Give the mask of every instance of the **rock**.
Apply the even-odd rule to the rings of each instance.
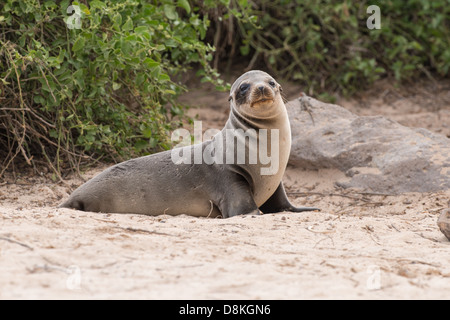
[[[444,209],[440,216],[437,223],[442,233],[450,240],[450,209],[446,209],[445,211]]]
[[[368,116],[360,117],[337,105],[323,103],[310,97],[305,96],[286,103],[292,128],[292,146],[289,164],[307,169],[336,168],[346,173],[347,179],[336,184],[345,188],[356,188],[368,192],[397,194],[407,192],[433,192],[441,190],[450,189],[450,138],[422,129],[409,128],[381,116]]]

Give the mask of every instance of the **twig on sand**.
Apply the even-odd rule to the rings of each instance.
[[[308,226],[310,227],[305,228],[309,231],[314,233],[327,234],[335,233],[336,231],[336,229],[334,228],[330,230],[319,231],[313,230],[313,226]]]
[[[343,197],[348,198],[354,200],[366,202],[368,204],[376,206],[381,206],[386,205],[382,202],[372,202],[371,200],[364,197],[359,197],[351,195],[338,193],[333,193],[311,192],[306,192],[290,191],[285,192],[289,195],[301,196],[305,196],[318,195],[325,197],[333,197],[331,196]],[[380,196],[389,196],[386,194],[378,194],[362,193],[358,193],[367,196],[365,195]]]
[[[174,236],[174,235],[166,233],[155,231],[148,230],[144,229],[130,227],[126,227],[116,226],[113,228],[116,228],[132,232],[139,233],[143,233],[161,235],[170,236]]]
[[[32,251],[35,249],[33,248],[32,247],[28,245],[12,239],[5,237],[0,237],[0,240],[4,240],[9,242],[12,243],[17,244],[26,248]]]
[[[318,244],[327,239],[331,240],[333,247],[335,246],[333,238],[329,235],[336,232],[336,230],[333,226],[333,229],[329,230],[318,231],[313,229],[313,226],[309,226],[305,229],[313,233],[319,234],[323,234],[325,237],[317,242],[316,243],[314,246],[314,248],[316,248]]]
[[[333,245],[334,248],[335,246],[334,241],[332,237],[328,235],[327,234],[324,238],[315,243],[314,248],[313,246],[314,250],[317,246],[319,244],[323,241],[327,240],[327,239],[331,240],[332,245]]]
[[[362,228],[369,234],[371,238],[376,244],[381,246],[382,245],[379,241],[379,238],[374,234],[374,230],[373,226],[369,225],[366,225],[366,226]],[[376,238],[378,239],[375,239]]]
[[[437,242],[438,244],[439,240],[436,239],[431,237],[426,236],[422,233],[417,233],[416,231],[416,234],[423,238],[427,240],[429,240],[433,242]]]

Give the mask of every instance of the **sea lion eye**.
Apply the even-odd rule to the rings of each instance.
[[[245,92],[250,86],[250,84],[246,83],[243,84],[242,83],[239,89],[241,93]]]
[[[275,87],[275,82],[272,80],[270,80],[269,83],[270,86]]]

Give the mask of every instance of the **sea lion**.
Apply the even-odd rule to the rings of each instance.
[[[255,70],[247,72],[238,78],[231,87],[230,96],[230,116],[224,128],[209,141],[134,159],[112,166],[75,190],[69,198],[60,207],[89,211],[111,213],[133,213],[151,215],[167,214],[172,215],[185,214],[204,217],[221,215],[225,218],[245,214],[273,213],[283,211],[291,211],[296,212],[318,210],[310,207],[295,207],[289,202],[283,186],[282,179],[289,157],[291,145],[291,130],[286,108],[281,95],[282,88],[268,73]]]

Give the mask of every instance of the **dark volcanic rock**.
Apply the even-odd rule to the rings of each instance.
[[[378,193],[428,192],[450,189],[450,139],[444,136],[433,133],[425,129],[416,129],[403,126],[396,122],[380,116],[372,116],[360,117],[337,105],[323,103],[310,97],[303,97],[289,102],[287,106],[292,129],[292,147],[290,161],[292,165],[307,169],[336,168],[346,173],[348,180],[336,183],[345,188],[352,187]]]

